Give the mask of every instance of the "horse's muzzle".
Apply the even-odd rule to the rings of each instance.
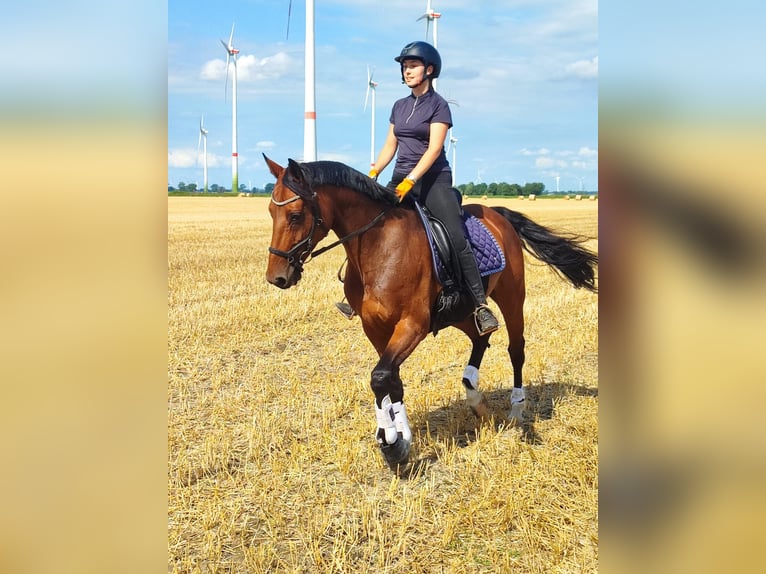
[[[266,278],[269,283],[281,289],[287,289],[297,284],[300,279],[302,274],[300,270],[291,265],[286,265],[281,272],[273,272],[267,271]]]

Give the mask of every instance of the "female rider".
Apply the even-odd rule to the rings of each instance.
[[[480,336],[498,330],[498,322],[488,306],[480,274],[470,245],[465,236],[459,200],[452,188],[451,168],[445,154],[444,143],[452,121],[451,113],[448,102],[434,90],[432,80],[439,77],[441,69],[441,59],[437,50],[429,43],[417,41],[406,45],[395,59],[401,66],[402,81],[412,90],[410,95],[395,102],[392,110],[387,138],[369,174],[374,179],[396,157],[393,175],[388,187],[394,188],[400,201],[409,193],[443,223],[458,257],[464,281],[474,302],[474,319]]]

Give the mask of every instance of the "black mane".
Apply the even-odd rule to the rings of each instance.
[[[374,180],[366,175],[343,163],[332,161],[300,162],[301,169],[312,189],[324,185],[349,188],[377,201],[392,205],[398,204],[398,199],[395,193],[388,188],[379,184]]]

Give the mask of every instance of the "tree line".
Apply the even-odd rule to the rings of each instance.
[[[499,183],[469,183],[456,186],[463,196],[499,196],[503,197],[525,195],[541,195],[546,191],[544,183],[538,182],[527,183],[522,185],[515,183],[510,184],[505,182]],[[179,182],[178,187],[168,186],[168,192],[177,192],[200,193],[204,191],[195,183]],[[248,189],[245,184],[240,184],[238,191],[242,193],[253,193],[270,194],[274,187],[274,183],[269,183],[262,189],[255,187]],[[217,184],[211,184],[208,189],[208,193],[228,193],[229,189]]]
[[[456,188],[465,196],[501,196],[540,195],[545,192],[545,184],[538,182],[527,183],[522,186],[516,183],[478,183],[469,183],[460,185]]]
[[[197,183],[186,183],[182,181],[175,187],[169,183],[168,188],[168,192],[204,193],[204,189],[199,187]],[[237,190],[241,193],[270,193],[274,186],[273,182],[266,185],[265,189],[262,189],[255,187],[248,189],[245,184],[239,184],[239,189]],[[208,193],[228,193],[232,190],[214,183],[208,186]]]

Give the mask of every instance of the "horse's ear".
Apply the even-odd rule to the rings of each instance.
[[[311,187],[307,179],[307,175],[300,163],[292,159],[288,159],[288,163],[287,172],[291,180],[303,188],[308,189]]]
[[[284,173],[285,169],[281,166],[269,158],[264,154],[262,154],[268,166],[270,171],[274,177],[278,179]]]

